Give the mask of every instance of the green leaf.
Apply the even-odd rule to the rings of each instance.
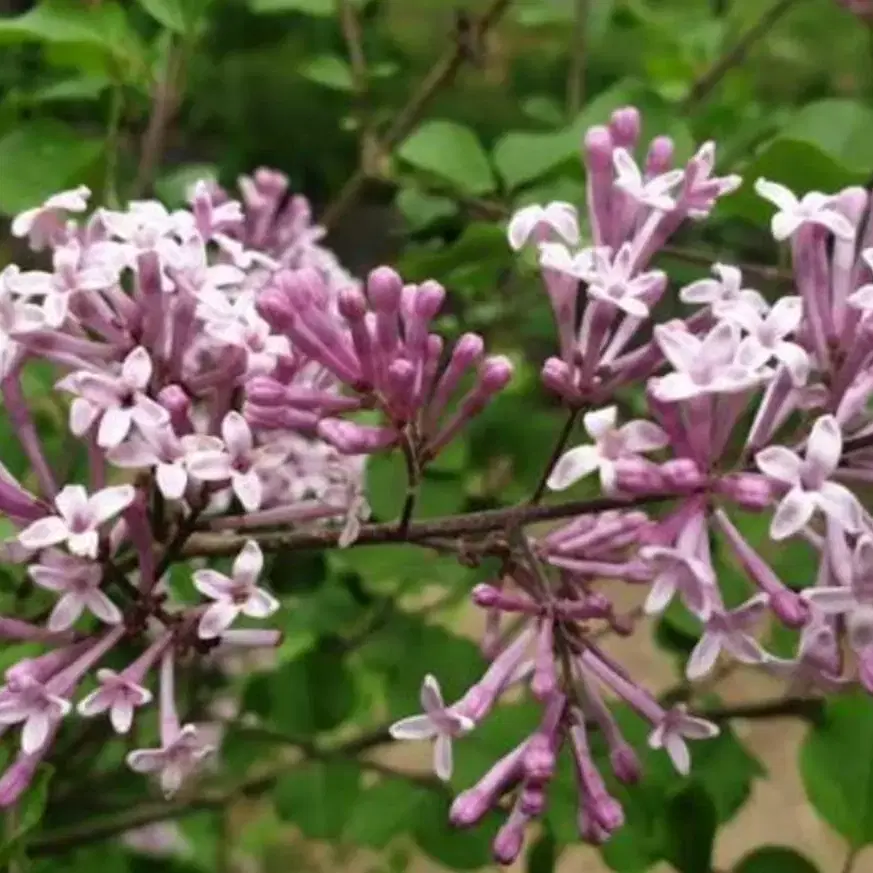
[[[665,811],[682,782],[665,753],[649,749],[647,745],[648,726],[625,706],[616,706],[613,711],[624,736],[638,753],[644,776],[640,783],[630,787],[619,784],[611,775],[607,749],[599,733],[591,739],[596,759],[612,791],[625,810],[626,823],[601,850],[607,865],[620,873],[640,873],[674,852]],[[730,820],[748,798],[754,780],[764,773],[761,765],[744,747],[726,725],[718,737],[702,742],[691,743],[694,781],[707,795],[715,810],[717,823],[722,824]]]
[[[0,165],[4,170],[0,175],[0,211],[11,214],[36,206],[51,194],[78,183],[97,160],[103,147],[102,141],[90,138],[59,122],[38,121],[18,126],[0,139]]]
[[[245,708],[266,718],[290,738],[306,738],[318,733],[336,728],[353,713],[357,700],[355,684],[346,666],[342,651],[336,646],[323,641],[314,648],[295,660],[287,662],[274,672],[255,676],[247,685],[244,698]]]
[[[733,869],[732,873],[818,873],[817,867],[806,858],[790,848],[778,846],[764,846],[743,857]]]
[[[418,232],[426,229],[438,221],[456,215],[458,207],[456,203],[451,199],[424,193],[413,187],[406,187],[400,191],[395,201],[398,208],[403,215],[411,231]]]
[[[419,818],[420,806],[425,790],[409,781],[393,778],[385,778],[361,793],[343,831],[342,838],[354,844],[380,850],[385,848],[394,837],[413,830]]]
[[[873,109],[861,102],[845,99],[826,99],[808,105],[801,109],[780,133],[780,137],[797,142],[805,142],[817,148],[845,170],[855,173],[869,173],[873,166],[870,150],[870,143],[873,138]]]
[[[90,47],[129,67],[144,68],[144,50],[138,36],[129,23],[125,11],[118,3],[107,0],[83,10],[80,0],[46,0],[18,17],[0,19],[0,43],[37,41],[52,45],[77,45]],[[79,65],[74,55],[71,60],[74,65]]]
[[[270,14],[294,12],[319,17],[331,18],[336,14],[336,0],[249,0],[249,6],[253,12],[263,14]],[[352,4],[361,7],[365,6],[369,0],[352,0]]]
[[[526,863],[527,873],[553,873],[556,866],[558,852],[555,838],[550,831],[546,830],[530,848],[527,854]]]
[[[334,840],[338,839],[356,808],[361,789],[359,768],[354,762],[341,758],[332,758],[328,760],[308,762],[279,779],[273,794],[276,811],[282,819],[296,824],[307,838],[313,839]]]
[[[65,79],[38,89],[27,95],[27,100],[32,103],[36,103],[86,101],[95,99],[111,86],[111,80],[104,75],[95,74],[72,77]]]
[[[475,132],[471,129],[455,122],[446,120],[433,120],[422,123],[398,148],[397,153],[400,158],[417,169],[441,178],[465,193],[476,195],[487,194],[495,189],[495,181],[487,155]]]
[[[218,169],[214,164],[198,163],[192,163],[179,166],[164,174],[155,183],[155,189],[160,198],[169,206],[181,207],[187,204],[190,190],[198,181],[218,181]]]
[[[449,820],[449,810],[451,799],[448,795],[434,791],[423,795],[418,807],[418,817],[413,838],[424,853],[437,862],[453,870],[473,870],[491,864],[491,843],[496,832],[498,821],[496,815],[490,815],[477,827],[467,830],[461,830],[452,826]]]
[[[692,782],[671,798],[666,808],[667,840],[666,858],[679,873],[711,873],[714,844],[717,827],[717,816],[715,806],[707,791],[696,782]]]
[[[154,19],[165,28],[176,33],[183,34],[187,32],[189,25],[186,15],[185,4],[191,5],[192,0],[137,0],[140,6]]]
[[[830,700],[822,723],[810,728],[800,750],[800,769],[807,797],[819,815],[836,830],[856,849],[873,842],[873,700],[863,692]]]
[[[681,160],[690,153],[692,146],[691,136],[685,123],[676,118],[669,105],[641,83],[629,80],[618,84],[600,94],[586,106],[569,127],[552,132],[508,132],[497,141],[493,154],[494,164],[507,186],[513,190],[543,177],[565,166],[578,168],[580,161],[580,149],[586,130],[593,125],[606,123],[614,110],[628,104],[640,106],[644,124],[640,142],[646,143],[653,135],[669,134],[675,139],[677,159]]]
[[[303,77],[323,86],[336,90],[347,92],[353,91],[355,87],[353,74],[350,65],[340,56],[323,54],[310,60],[300,67],[300,72]]]

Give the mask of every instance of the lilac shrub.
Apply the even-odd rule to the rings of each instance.
[[[3,469],[0,506],[17,530],[3,548],[37,585],[58,597],[46,615],[0,617],[0,637],[42,644],[45,650],[8,668],[0,695],[0,732],[18,732],[21,752],[0,780],[0,803],[20,797],[68,717],[104,718],[125,735],[146,707],[158,707],[155,745],[128,752],[129,768],[156,776],[168,797],[199,769],[212,748],[211,735],[181,717],[174,686],[181,659],[278,645],[277,600],[264,584],[265,530],[321,531],[324,545],[437,540],[467,561],[491,553],[502,560],[499,577],[475,586],[471,599],[486,615],[481,678],[454,702],[445,700],[437,676],[422,678],[421,708],[390,727],[395,739],[434,741],[434,772],[444,781],[452,777],[454,741],[463,742],[509,694],[526,689],[542,708],[540,725],[455,798],[450,815],[455,826],[472,827],[497,807],[507,814],[492,847],[499,862],[517,858],[529,823],[543,815],[562,748],[574,762],[577,787],[580,837],[601,844],[623,825],[624,814],[592,752],[591,731],[602,733],[613,778],[628,785],[642,778],[641,763],[610,708],[617,697],[649,725],[649,747],[664,752],[682,776],[691,772],[693,745],[718,735],[718,727],[677,705],[665,706],[597,643],[599,629],[630,635],[636,623],[617,609],[609,588],[622,582],[641,590],[646,614],[659,616],[676,600],[700,623],[701,634],[685,668],[689,681],[707,677],[723,655],[814,688],[837,690],[858,681],[873,693],[873,521],[855,491],[873,479],[873,366],[873,222],[865,189],[802,196],[761,178],[754,189],[774,206],[772,236],[791,248],[793,292],[771,303],[730,264],[713,264],[712,275],[677,290],[652,261],[686,222],[701,222],[742,183],[738,176],[717,176],[715,144],[706,142],[683,167],[674,167],[672,140],[658,136],[640,153],[640,114],[628,107],[586,134],[587,216],[567,202],[521,208],[507,225],[510,247],[535,252],[556,325],[557,353],[542,364],[542,384],[585,428],[581,445],[560,445],[542,483],[559,493],[590,477],[603,495],[589,504],[567,503],[560,525],[526,534],[541,495],[503,514],[503,529],[483,531],[477,513],[424,523],[415,521],[416,496],[426,468],[511,380],[513,365],[470,332],[449,343],[434,328],[447,294],[436,280],[411,285],[385,265],[356,282],[321,244],[304,199],[287,196],[285,177],[266,170],[240,182],[241,201],[204,182],[194,188],[189,209],[170,211],[155,201],[132,202],[125,211],[89,210],[87,189],[64,192],[16,218],[12,231],[51,256],[52,270],[23,271],[11,265],[0,276],[3,400],[33,472],[28,488]],[[57,481],[23,389],[22,373],[36,360],[53,364],[69,408],[69,430],[88,453],[88,483]],[[370,526],[363,484],[367,455],[397,449],[406,461],[408,488],[400,520]],[[796,591],[747,538],[742,519],[751,513],[766,519],[771,540],[801,539],[818,554],[815,584]],[[198,530],[235,544],[229,571],[202,564],[187,571],[199,601],[179,603],[167,570],[195,555]],[[730,603],[712,555],[715,542],[733,557],[755,592],[743,604]],[[797,654],[788,659],[769,652],[758,631],[770,618],[800,632]],[[644,385],[645,415],[625,421],[621,392]],[[658,304],[670,295],[688,308],[685,317],[659,320]],[[121,652],[135,652],[120,670],[102,664]]]

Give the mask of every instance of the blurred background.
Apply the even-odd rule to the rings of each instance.
[[[285,173],[327,229],[326,243],[356,276],[381,263],[394,264],[410,282],[434,277],[449,289],[445,332],[481,331],[518,365],[515,383],[429,471],[418,509],[424,517],[514,503],[532,493],[563,417],[539,386],[539,365],[555,348],[552,315],[532,262],[512,255],[505,239],[505,219],[519,206],[558,199],[585,205],[585,179],[579,156],[583,132],[623,105],[636,105],[645,116],[643,142],[660,133],[672,136],[680,166],[704,140],[716,140],[718,170],[780,181],[799,193],[867,183],[873,176],[873,33],[864,19],[831,0],[204,0],[0,0],[0,262],[33,266],[40,260],[7,232],[10,217],[62,189],[86,183],[103,205],[152,196],[179,207],[194,180],[211,177],[232,192],[239,177],[265,165]],[[123,781],[92,735],[68,742],[47,797],[38,798],[28,871],[354,871],[368,873],[478,869],[489,864],[489,831],[457,834],[445,824],[447,796],[433,785],[427,748],[377,746],[361,771],[349,761],[314,762],[276,784],[188,797],[193,809],[170,811],[141,781]],[[301,738],[354,736],[416,709],[421,674],[439,671],[454,692],[480,671],[479,618],[466,604],[470,587],[494,568],[468,568],[399,547],[380,547],[339,555],[278,555],[270,583],[287,598],[286,643],[276,660],[199,677],[211,693],[224,693],[276,730]],[[847,831],[817,816],[799,767],[808,726],[801,717],[735,720],[700,765],[719,818],[713,870],[746,873],[840,873]],[[666,870],[658,814],[673,783],[658,768],[627,808],[631,823],[603,853],[577,843],[570,783],[517,870],[544,871]],[[704,224],[685,228],[659,262],[676,286],[705,275],[714,261],[745,265],[746,281],[772,295],[785,287],[785,272],[767,229],[769,211],[746,185]],[[672,608],[656,628],[604,644],[654,690],[690,694],[680,683],[681,663],[699,633],[688,615]],[[468,786],[531,719],[520,703],[459,752],[454,787]],[[226,729],[221,766],[237,778],[296,755],[244,726]],[[775,697],[781,686],[747,670],[734,668],[694,694],[707,706]],[[396,518],[405,483],[402,459],[371,462],[367,488],[376,519]],[[37,373],[30,387],[44,434],[60,433],[65,414],[49,391],[53,377]],[[805,585],[812,568],[801,548],[785,546],[769,556],[791,586]],[[862,803],[866,823],[859,846],[873,839],[870,760],[846,804]],[[792,848],[810,859],[810,867],[773,855],[761,866],[743,866],[742,857],[771,842]],[[26,479],[26,466],[0,422],[4,464]],[[857,855],[855,873],[873,872],[873,853]],[[873,751],[873,719],[856,730]],[[16,581],[0,572],[8,583],[1,597],[17,596]],[[637,410],[640,393],[628,392],[621,402]],[[21,657],[8,646],[0,666]]]

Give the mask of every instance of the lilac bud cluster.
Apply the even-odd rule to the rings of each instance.
[[[107,717],[117,734],[128,733],[138,712],[157,696],[160,730],[157,747],[132,751],[126,760],[133,770],[157,775],[165,794],[172,794],[210,751],[210,737],[201,727],[180,722],[174,684],[177,665],[192,655],[277,646],[281,633],[252,625],[275,614],[280,604],[259,582],[265,560],[256,539],[246,540],[227,575],[205,566],[192,572],[190,581],[203,598],[195,606],[180,603],[166,573],[195,528],[250,529],[266,525],[336,527],[341,543],[353,541],[368,510],[363,494],[364,459],[360,452],[342,452],[318,433],[316,418],[281,415],[264,424],[256,404],[244,400],[270,379],[291,395],[323,398],[326,408],[346,409],[337,375],[309,346],[291,341],[259,315],[259,301],[298,283],[314,283],[335,311],[340,293],[357,294],[357,283],[323,246],[304,198],[287,196],[287,180],[280,173],[264,170],[240,181],[240,200],[205,182],[192,188],[189,208],[170,211],[156,201],[131,202],[125,210],[88,209],[89,191],[83,187],[56,195],[15,218],[11,232],[50,257],[50,269],[23,270],[12,264],[0,272],[0,394],[13,431],[29,461],[30,475],[21,481],[0,465],[0,509],[16,531],[2,546],[6,561],[20,565],[48,605],[40,615],[0,616],[0,640],[37,644],[37,651],[7,669],[0,691],[0,734],[13,734],[21,750],[0,779],[0,805],[10,805],[24,792],[66,718]],[[87,461],[87,483],[63,481],[46,453],[25,388],[31,367],[47,363],[56,367],[58,398],[68,403],[70,433]]]
[[[521,851],[526,826],[542,812],[560,748],[568,748],[575,766],[580,836],[600,844],[623,825],[624,814],[592,756],[589,732],[596,728],[606,740],[613,777],[624,784],[640,779],[641,766],[611,713],[607,698],[618,698],[650,725],[649,746],[666,752],[681,775],[692,767],[687,742],[716,736],[718,728],[678,707],[666,708],[598,644],[596,630],[633,633],[634,621],[618,613],[608,591],[621,582],[642,588],[645,613],[658,616],[677,598],[700,624],[702,633],[685,666],[690,681],[708,676],[722,656],[760,667],[806,688],[832,691],[857,682],[873,694],[873,518],[855,491],[873,480],[873,198],[862,187],[798,197],[779,184],[759,178],[754,190],[775,206],[772,237],[790,247],[794,288],[774,301],[746,283],[735,265],[715,264],[712,276],[672,290],[666,275],[649,264],[685,220],[703,221],[721,197],[740,187],[739,176],[715,177],[715,147],[707,142],[683,168],[672,169],[673,142],[661,136],[651,143],[641,164],[634,160],[641,127],[638,112],[628,107],[585,136],[589,239],[582,241],[578,211],[568,202],[526,207],[513,215],[507,231],[512,249],[534,245],[556,324],[560,355],[544,362],[542,383],[582,418],[587,439],[558,458],[547,481],[556,492],[596,473],[603,495],[615,498],[616,510],[577,517],[545,535],[511,537],[501,577],[473,590],[473,601],[488,614],[482,649],[490,663],[481,680],[453,703],[444,703],[434,677],[424,679],[421,713],[392,726],[396,738],[435,739],[435,769],[440,778],[451,778],[451,743],[473,731],[507,693],[525,687],[542,705],[541,725],[456,798],[450,816],[458,827],[472,826],[494,807],[509,810],[493,846],[496,860],[510,864]],[[782,579],[743,531],[748,514],[759,515],[773,542],[800,539],[818,555],[812,586],[798,591],[798,579]],[[745,574],[752,594],[738,606],[727,604],[713,553],[714,542]],[[796,656],[784,659],[768,651],[759,633],[769,620],[800,631]],[[647,413],[639,420],[621,422],[615,392],[633,384],[643,384]],[[688,316],[658,323],[656,303],[668,293],[690,307]],[[665,509],[654,514],[645,508],[655,500]]]

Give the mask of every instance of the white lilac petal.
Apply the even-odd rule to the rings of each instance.
[[[247,585],[253,585],[257,580],[263,569],[263,554],[257,542],[248,539],[234,561],[232,571],[233,578]]]
[[[258,474],[254,469],[244,473],[238,473],[234,471],[231,475],[232,488],[243,507],[248,512],[253,512],[259,509],[263,500],[263,484]]]
[[[424,712],[429,714],[436,713],[442,713],[445,706],[438,680],[431,674],[427,674],[423,680],[420,692],[420,702]]]
[[[119,485],[105,488],[93,494],[88,501],[88,506],[95,523],[99,525],[113,518],[132,504],[136,496],[136,491],[133,485]]]
[[[824,482],[816,493],[818,504],[822,511],[848,533],[856,533],[860,531],[862,526],[863,510],[855,494],[839,482]]]
[[[816,420],[812,428],[807,442],[806,455],[807,465],[821,478],[828,478],[837,468],[842,451],[842,435],[838,421],[833,415],[825,415]]]
[[[436,738],[434,745],[434,771],[438,778],[444,781],[450,781],[453,770],[452,738],[448,734],[440,733]]]
[[[616,425],[618,412],[616,406],[610,406],[601,409],[586,413],[583,418],[583,424],[586,431],[593,439],[599,440],[614,430]]]
[[[18,540],[26,549],[38,550],[59,544],[69,537],[69,528],[64,520],[56,516],[49,516],[32,523],[18,534]]]
[[[770,532],[770,538],[779,541],[798,533],[808,524],[814,513],[817,505],[816,496],[812,493],[806,491],[796,486],[790,490],[779,503],[771,521]]]
[[[66,485],[55,497],[55,505],[61,517],[69,522],[87,513],[88,497],[86,489],[80,485]]]
[[[389,733],[395,740],[418,740],[431,739],[437,736],[439,730],[427,715],[416,715],[399,720],[390,726]]]
[[[548,479],[547,484],[551,490],[563,490],[569,487],[582,478],[594,472],[601,466],[601,456],[599,450],[593,445],[583,445],[570,450],[563,455],[557,462]]]
[[[222,436],[231,454],[236,457],[248,454],[253,449],[253,440],[251,430],[244,417],[235,410],[228,413],[222,421],[221,430]]]
[[[192,575],[193,584],[198,591],[211,599],[222,600],[230,597],[235,587],[235,583],[225,575],[213,569],[205,568],[195,571]]]
[[[800,484],[803,463],[797,454],[782,446],[770,446],[756,453],[755,462],[758,467],[767,477],[789,485],[796,485]]]
[[[277,599],[268,592],[260,588],[256,588],[251,593],[242,608],[243,614],[249,617],[257,619],[262,619],[267,618],[274,614],[279,609],[280,605]]]
[[[685,675],[690,681],[695,681],[705,676],[711,672],[716,663],[724,642],[724,635],[718,632],[706,631],[701,636],[690,655],[686,667]]]
[[[668,732],[665,737],[664,742],[664,748],[678,773],[683,776],[689,775],[691,766],[690,752],[687,745],[682,737],[678,733]]]
[[[228,600],[218,600],[207,608],[201,617],[198,626],[198,638],[203,639],[213,639],[218,637],[233,624],[241,611],[240,607]]]

